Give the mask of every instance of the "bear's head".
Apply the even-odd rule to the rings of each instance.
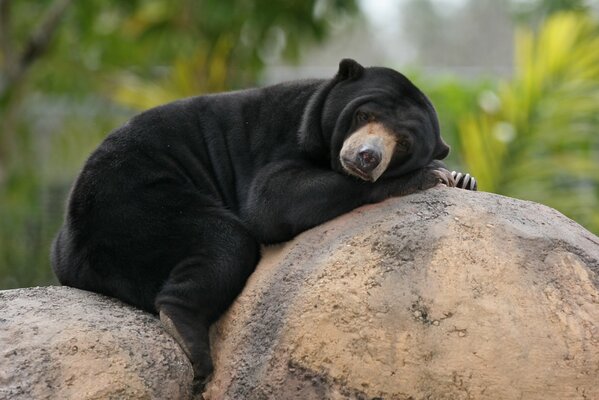
[[[450,147],[441,139],[437,114],[426,96],[403,75],[391,69],[379,67],[364,68],[354,60],[344,59],[340,63],[336,76],[323,84],[313,96],[305,109],[299,135],[300,144],[305,152],[316,160],[328,162],[333,169],[372,182],[382,177],[396,177],[426,166],[433,160],[446,158]]]

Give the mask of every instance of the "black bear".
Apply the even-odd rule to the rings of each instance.
[[[176,338],[192,362],[197,380],[203,381],[212,371],[208,333],[209,326],[224,312],[238,294],[260,258],[260,245],[289,240],[299,233],[364,204],[432,187],[442,182],[453,187],[454,179],[439,160],[447,157],[450,148],[441,140],[436,112],[427,97],[403,75],[391,69],[379,67],[365,68],[353,60],[343,59],[333,79],[296,81],[262,88],[187,98],[143,112],[109,135],[88,160],[72,188],[64,224],[54,242],[51,256],[54,272],[62,284],[109,295],[152,313],[158,313],[167,330]]]

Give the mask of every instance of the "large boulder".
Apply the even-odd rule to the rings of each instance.
[[[599,238],[549,207],[490,194],[437,187],[429,191],[364,207],[305,233],[286,245],[267,249],[265,257],[233,306],[212,331],[216,371],[204,395],[208,399],[575,399],[599,399]]]
[[[183,399],[191,397],[192,368],[184,353],[177,344],[163,329],[156,317],[127,306],[115,300],[88,292],[66,287],[41,287],[0,291],[0,399],[12,400],[51,399]]]
[[[545,206],[489,194],[437,187],[428,191],[361,208],[305,233],[285,245],[266,248],[264,258],[233,306],[212,329],[215,373],[204,394],[206,399],[499,399],[599,399],[599,239],[559,213]],[[176,342],[165,333],[156,317],[99,295],[64,287],[51,287],[0,291],[0,399],[183,399],[191,397],[192,368]]]

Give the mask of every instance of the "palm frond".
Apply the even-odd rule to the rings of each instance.
[[[559,13],[549,18],[536,33],[528,29],[519,29],[516,35],[515,75],[512,80],[500,85],[497,93],[501,106],[491,114],[484,110],[462,117],[459,123],[462,150],[469,171],[478,177],[481,189],[517,197],[543,202],[558,209],[567,215],[578,217],[580,222],[595,232],[599,232],[599,24],[589,16],[581,13]]]

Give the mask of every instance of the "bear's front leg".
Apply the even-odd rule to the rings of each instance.
[[[450,186],[455,186],[453,177],[440,161],[434,161],[426,167],[403,176],[370,182],[328,169],[317,167],[307,162],[298,160],[290,160],[270,164],[263,168],[253,180],[247,197],[242,208],[242,217],[259,242],[267,244],[285,241],[304,231],[365,204],[379,202],[393,196],[400,196],[433,187],[440,183]]]

